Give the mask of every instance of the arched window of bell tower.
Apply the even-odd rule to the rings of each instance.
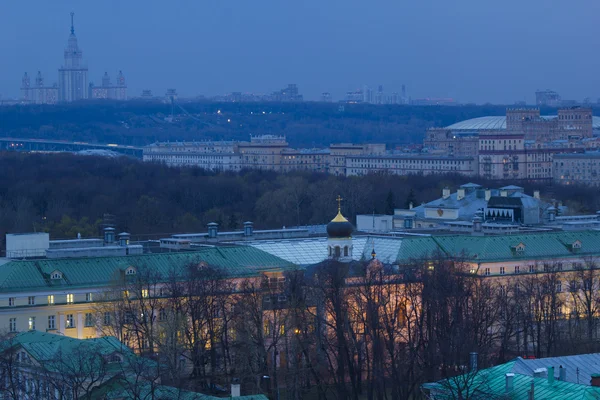
[[[340,257],[341,253],[341,250],[339,246],[335,246],[335,257]]]
[[[347,258],[348,254],[348,246],[345,246],[344,249],[344,256],[346,256]]]

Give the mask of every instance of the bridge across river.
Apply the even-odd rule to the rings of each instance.
[[[131,156],[142,159],[143,152],[141,147],[129,146],[114,144],[98,144],[82,142],[74,142],[55,140],[25,139],[7,138],[0,138],[0,150],[30,152],[77,152],[85,150],[105,150]]]

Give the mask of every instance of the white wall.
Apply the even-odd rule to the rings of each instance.
[[[49,246],[49,233],[28,233],[26,234],[6,234],[6,257],[11,258],[38,257],[44,257]]]
[[[393,215],[374,215],[376,216],[365,214],[367,215],[357,215],[356,220],[356,227],[358,231],[369,232],[390,232],[393,228]]]

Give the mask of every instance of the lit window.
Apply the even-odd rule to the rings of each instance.
[[[90,292],[91,293],[86,293],[86,300],[87,302],[91,302],[93,298],[93,294]]]
[[[124,290],[123,293],[123,297],[125,298],[129,298],[129,292],[128,290]]]
[[[142,289],[141,292],[142,298],[147,298],[149,295],[148,289]]]
[[[68,304],[72,304],[74,301],[74,295],[72,294],[67,294],[66,296],[66,300]]]
[[[73,314],[67,314],[66,317],[66,328],[73,328],[75,327]]]
[[[49,305],[53,305],[55,301],[54,299],[54,295],[48,295],[47,297],[47,301]]]
[[[28,324],[29,331],[30,330],[35,330],[35,317],[29,317]]]

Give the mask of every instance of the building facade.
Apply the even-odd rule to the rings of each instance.
[[[83,64],[82,52],[79,48],[74,28],[73,19],[74,14],[71,12],[71,31],[66,48],[64,51],[64,64],[59,70],[59,101],[64,102],[69,102],[81,100],[88,98],[88,68]]]
[[[595,186],[600,186],[600,152],[587,152],[585,153],[561,154],[555,155],[553,161],[553,181],[560,184],[571,185],[575,184]]]

